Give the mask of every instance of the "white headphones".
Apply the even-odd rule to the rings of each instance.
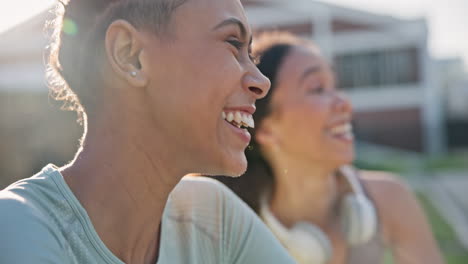
[[[296,224],[293,228],[289,229],[285,227],[274,217],[269,209],[267,202],[263,200],[260,210],[260,215],[266,224],[299,264],[326,264],[330,259],[333,251],[331,243],[325,233],[316,226],[307,222],[301,222]],[[356,173],[350,166],[343,166],[340,170],[341,174],[346,178],[352,190],[352,193],[347,194],[341,202],[340,210],[341,224],[343,232],[346,236],[348,243],[353,246],[364,244],[370,240],[375,234],[377,230],[377,217],[376,210],[372,202],[366,196],[357,178]]]

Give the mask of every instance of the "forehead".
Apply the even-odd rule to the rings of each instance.
[[[176,13],[177,24],[188,24],[195,27],[202,27],[211,26],[210,30],[219,23],[230,18],[235,18],[241,21],[250,33],[250,28],[242,5],[240,0],[187,0],[186,3],[179,7]]]
[[[297,85],[301,78],[304,72],[309,68],[314,67],[319,67],[323,69],[321,71],[326,70],[327,66],[326,62],[319,53],[319,51],[312,46],[297,46],[292,48],[288,55],[284,59],[280,69],[279,68],[277,82],[278,86],[282,86],[282,84],[286,83],[290,85]]]
[[[284,59],[277,73],[278,75],[275,88],[272,97],[272,103],[277,104],[287,98],[294,98],[295,96],[300,94],[298,90],[302,81],[311,76],[328,75],[331,73],[331,68],[322,56],[317,48],[313,46],[294,46],[289,52]],[[318,72],[306,74],[313,68],[320,68]]]

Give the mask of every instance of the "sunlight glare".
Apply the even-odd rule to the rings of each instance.
[[[7,1],[2,1],[0,11],[0,33],[5,31],[14,26],[43,11],[57,1],[53,0],[5,0]]]

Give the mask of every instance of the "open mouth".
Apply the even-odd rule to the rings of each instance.
[[[248,113],[241,111],[223,111],[222,114],[222,118],[232,125],[238,128],[245,129],[249,128],[254,128],[254,121],[252,115]]]
[[[334,137],[350,139],[353,139],[354,137],[352,130],[352,125],[348,122],[337,125],[336,125],[332,127],[328,130],[328,133]]]

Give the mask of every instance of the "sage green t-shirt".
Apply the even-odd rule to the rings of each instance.
[[[285,264],[294,262],[273,236],[250,209],[226,187],[212,179],[193,177],[185,177],[176,187],[170,195],[163,214],[161,229],[161,241],[158,263],[176,264],[181,263],[217,264],[226,263],[278,263]],[[52,165],[48,165],[39,173],[32,177],[16,182],[0,192],[0,263],[17,264],[29,263],[42,264],[83,264],[87,263],[98,264],[119,264],[123,263],[106,247],[97,234],[85,210],[68,187],[59,171]]]

